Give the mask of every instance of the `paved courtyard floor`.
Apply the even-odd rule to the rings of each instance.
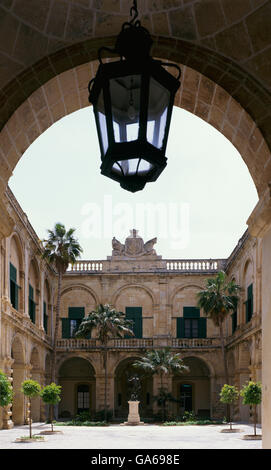
[[[106,427],[56,426],[55,430],[62,431],[63,434],[45,435],[46,442],[17,443],[14,439],[24,436],[29,435],[29,428],[27,425],[17,426],[10,430],[0,430],[0,449],[262,449],[262,440],[245,440],[241,437],[247,434],[253,434],[253,426],[245,424],[235,423],[234,427],[241,430],[237,433],[223,433],[219,431],[228,427],[227,425],[193,426],[175,426],[169,427],[165,426],[153,425],[130,426],[112,425]],[[33,423],[33,434],[38,434],[46,430],[50,430],[50,425],[42,423]],[[261,434],[261,430],[259,426],[256,433]]]

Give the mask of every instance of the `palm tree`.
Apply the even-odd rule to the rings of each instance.
[[[158,403],[162,404],[163,414],[163,420],[165,417],[165,410],[166,402],[165,398],[168,396],[163,385],[163,379],[167,374],[172,373],[181,373],[190,369],[184,365],[183,361],[180,357],[180,354],[171,352],[170,348],[164,348],[146,352],[146,355],[139,360],[135,361],[133,365],[134,367],[143,369],[147,374],[155,375],[159,375],[160,379],[160,388],[159,390],[160,394],[158,397]]]
[[[58,276],[58,285],[57,296],[56,311],[55,328],[53,342],[53,354],[51,370],[51,382],[55,382],[56,370],[56,343],[58,334],[60,319],[60,303],[63,274],[67,271],[69,264],[74,264],[83,250],[74,236],[75,229],[71,228],[66,231],[65,226],[60,223],[56,223],[53,230],[48,230],[48,239],[42,241],[43,245],[43,251],[42,258],[46,259],[48,262],[56,268]]]
[[[96,329],[97,337],[100,340],[102,347],[103,362],[105,378],[104,391],[104,417],[107,421],[107,345],[110,338],[116,337],[121,338],[125,335],[134,336],[132,329],[131,330],[133,322],[127,319],[125,314],[116,310],[108,304],[100,304],[96,309],[88,314],[88,316],[83,319],[75,335],[76,337],[81,338],[89,337],[93,329]]]
[[[205,315],[212,319],[215,326],[219,328],[221,346],[224,368],[225,380],[226,384],[229,384],[229,377],[227,361],[224,341],[223,324],[229,313],[235,311],[237,307],[239,299],[239,293],[242,288],[233,281],[228,282],[224,271],[220,271],[215,278],[211,278],[207,279],[205,289],[197,294],[198,300],[198,307],[202,308]],[[227,406],[227,415],[229,418],[229,406]]]

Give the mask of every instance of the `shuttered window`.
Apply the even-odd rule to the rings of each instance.
[[[132,331],[134,332],[135,338],[142,338],[142,307],[126,307],[126,317],[127,319],[132,321],[133,322]],[[128,334],[126,337],[129,338]]]
[[[19,290],[20,288],[18,284],[17,283],[17,270],[15,266],[11,263],[10,264],[10,301],[14,309],[18,310],[19,298]]]
[[[237,327],[237,311],[236,311],[231,315],[232,323],[232,334],[234,333]]]
[[[34,290],[30,283],[29,286],[29,315],[32,322],[35,323],[36,309],[36,305],[34,301]]]
[[[253,313],[253,284],[250,284],[247,289],[247,299],[245,303],[246,307],[246,322],[248,322],[251,320]]]
[[[200,309],[196,307],[183,307],[183,317],[177,318],[177,338],[206,338],[206,318],[200,318]]]
[[[44,329],[47,335],[48,331],[48,319],[47,310],[47,306],[46,302],[43,302],[43,323]]]
[[[68,318],[62,318],[62,338],[64,338],[68,339],[74,337],[75,334],[79,327],[81,322],[85,315],[85,307],[69,307],[68,312]]]

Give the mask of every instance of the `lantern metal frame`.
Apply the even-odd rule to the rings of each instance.
[[[134,0],[134,4],[130,11],[130,15],[134,15],[131,21],[123,24],[122,29],[117,39],[114,49],[104,47],[100,48],[98,55],[100,64],[96,76],[89,83],[89,101],[93,105],[102,161],[100,169],[102,174],[120,183],[121,187],[129,191],[134,192],[143,189],[146,183],[156,181],[168,163],[165,155],[175,95],[180,85],[181,70],[177,64],[165,63],[150,56],[150,51],[152,40],[148,31],[142,27],[140,21],[136,19],[138,15],[136,0]],[[116,141],[114,127],[114,118],[112,110],[112,100],[110,84],[114,80],[135,76],[140,76],[140,93],[138,117],[138,135],[136,139],[129,141]],[[147,134],[151,80],[153,80],[168,93],[168,99],[166,119],[164,126],[162,144],[159,148],[148,141]],[[132,174],[125,174],[122,167],[123,161],[128,161],[138,159],[136,171]],[[101,58],[103,50],[120,56],[120,60],[104,63]],[[105,120],[105,135],[102,131],[99,116],[99,102],[100,98],[103,105]],[[177,79],[163,67],[176,67],[178,73]],[[149,169],[140,173],[139,168],[141,160],[148,163]],[[105,149],[103,137],[109,145]],[[127,95],[133,89],[127,89]]]

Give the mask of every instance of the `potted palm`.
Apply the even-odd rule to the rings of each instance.
[[[56,223],[53,230],[48,230],[48,239],[42,241],[43,247],[43,251],[42,258],[46,260],[50,264],[55,267],[57,271],[58,281],[57,296],[56,309],[55,328],[53,340],[53,351],[51,369],[51,381],[55,383],[56,375],[56,348],[60,319],[60,305],[62,282],[63,276],[67,270],[70,264],[74,264],[81,254],[82,249],[78,242],[74,236],[75,229],[71,228],[66,231],[65,226],[60,223]]]
[[[156,398],[157,404],[161,406],[162,410],[162,418],[164,422],[166,415],[166,404],[170,397],[165,388],[163,381],[164,377],[170,373],[181,373],[190,369],[184,365],[183,361],[178,353],[172,353],[169,348],[164,348],[162,349],[153,350],[147,352],[145,356],[138,360],[133,363],[134,367],[142,369],[147,374],[154,375],[158,375],[160,379],[159,395]]]
[[[212,320],[214,325],[219,328],[220,341],[223,361],[224,369],[225,381],[228,385],[230,383],[229,377],[226,353],[225,347],[223,326],[226,318],[230,313],[236,310],[239,300],[239,294],[241,290],[241,287],[233,281],[228,281],[224,271],[220,271],[214,278],[210,278],[206,280],[205,288],[197,294],[199,308],[203,309],[204,314]],[[229,405],[227,405],[227,418],[229,421]]]

